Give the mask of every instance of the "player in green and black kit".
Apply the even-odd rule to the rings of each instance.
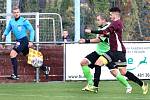
[[[87,86],[86,86],[81,90],[84,90],[98,92],[98,87],[101,71],[101,66],[99,66],[95,64],[96,62],[99,58],[99,57],[105,53],[110,50],[109,41],[109,36],[99,35],[98,34],[97,38],[91,39],[81,39],[80,38],[79,43],[98,43],[96,47],[96,51],[93,52],[86,56],[81,62],[81,64],[84,76],[87,80],[88,83]],[[100,29],[98,30],[103,30],[107,28],[110,24],[110,23],[105,20],[106,18],[104,14],[99,14],[99,16],[97,16],[97,22],[100,26]],[[132,88],[124,77],[124,76],[121,75],[120,72],[117,71],[117,74],[114,73],[113,75],[124,85],[128,88],[129,87],[131,87]],[[94,79],[94,83],[93,81],[93,77],[90,72],[90,67],[91,69],[95,68]],[[110,69],[110,71],[113,70],[118,70],[116,69]]]

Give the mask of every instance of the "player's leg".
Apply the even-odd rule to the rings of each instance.
[[[132,87],[131,86],[123,75],[122,76],[120,72],[117,68],[113,67],[115,66],[115,63],[111,62],[112,63],[107,64],[107,66],[109,69],[111,73],[114,77],[116,77],[117,80],[126,87],[126,93],[131,93],[132,91]]]
[[[120,68],[120,70],[121,74],[125,76],[130,80],[136,83],[140,86],[142,87],[143,93],[143,94],[147,94],[148,90],[148,83],[145,83],[143,82],[137,77],[132,73],[128,71],[127,72],[125,66],[124,68]]]
[[[94,64],[95,69],[94,78],[94,86],[97,87],[98,87],[100,78],[101,72],[101,66],[95,65]]]
[[[102,55],[100,56],[99,57],[96,61],[95,63],[95,67],[94,80],[94,86],[97,87],[98,87],[100,77],[101,73],[101,66],[106,65],[108,64],[108,60],[103,56]]]
[[[101,66],[96,65],[92,65],[95,67],[94,80],[94,85],[93,89],[94,87],[94,92],[97,93],[98,91],[99,84],[100,80],[101,70]]]
[[[93,88],[95,89],[93,89],[96,94],[98,91],[99,84],[101,72],[101,66],[106,65],[108,63],[107,58],[106,60],[103,56],[99,56],[96,60],[93,66],[95,67],[94,80],[94,87]]]
[[[93,77],[90,71],[90,67],[88,66],[89,64],[89,60],[87,58],[83,58],[85,59],[82,59],[81,64],[83,73],[85,78],[86,78],[89,85],[93,85],[93,80],[92,79]]]
[[[91,60],[93,64],[91,64],[89,65],[90,68],[94,67],[95,68],[95,73],[94,73],[94,84],[93,87],[90,88],[90,90],[96,93],[98,92],[98,86],[99,86],[100,76],[101,75],[101,66],[104,65],[108,63],[108,61],[105,58],[97,54],[96,52],[93,52],[93,54],[89,54],[92,55],[92,57],[95,57],[91,59]],[[92,67],[90,67],[91,65]],[[93,64],[95,64],[93,65]]]
[[[50,69],[49,68],[49,67],[43,64],[40,68],[45,74],[49,74]]]
[[[28,54],[29,50],[28,45],[28,41],[27,37],[25,37],[17,41],[15,46],[13,48],[10,53],[10,56],[13,68],[13,74],[11,75],[11,79],[17,80],[18,78],[19,80],[18,73],[18,63],[17,58],[16,58],[19,53],[21,52],[25,55]]]
[[[116,66],[119,67],[117,66],[121,67],[125,67],[126,65],[126,59],[124,55],[126,54],[123,52],[118,51],[118,52],[113,53],[113,60]],[[126,80],[124,76],[123,77],[121,73],[120,75],[120,70],[117,78],[120,82],[122,82],[126,87],[126,93],[131,93],[132,92],[132,88],[129,84],[127,80]]]
[[[18,68],[18,64],[16,56],[19,54],[14,50],[11,50],[10,55],[12,65],[13,69],[13,74],[11,75],[11,79],[13,79],[15,80],[19,79],[18,74],[18,70],[17,72]]]
[[[131,80],[141,86],[143,90],[143,94],[147,94],[148,90],[148,84],[144,84],[144,82],[143,82],[137,77],[132,73],[126,70],[126,66],[125,61],[126,63],[126,53],[122,52],[119,52],[118,55],[119,55],[122,67],[119,68],[122,75],[126,76],[129,80]]]
[[[91,86],[92,87],[94,83],[93,81],[93,77],[90,71],[90,67],[91,69],[95,67],[93,64],[95,63],[95,62],[99,57],[99,55],[95,52],[93,52],[91,53],[84,58],[81,62],[80,65],[81,63],[82,70],[85,78],[87,79],[88,85],[84,88],[81,90],[85,90],[86,87],[90,88],[88,87]],[[91,91],[93,91],[92,89]]]
[[[121,83],[126,86],[127,89],[130,88],[128,89],[132,90],[132,88],[129,84],[127,80],[126,80],[124,76],[121,75],[119,71],[115,68],[116,64],[115,65],[114,61],[118,61],[116,56],[117,55],[110,51],[106,53],[105,52],[104,56],[102,56],[98,59],[102,61],[103,61],[104,64],[107,65],[107,66],[111,72],[112,75],[117,78],[117,80]]]
[[[44,73],[46,78],[47,80],[48,78],[48,76],[50,71],[50,67],[47,66],[43,64],[40,68]]]
[[[103,56],[101,56],[96,60],[95,64],[95,68],[94,79],[94,86],[98,87],[100,77],[101,73],[101,66],[106,65],[108,64],[108,60]]]

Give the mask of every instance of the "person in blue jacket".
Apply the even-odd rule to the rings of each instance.
[[[35,32],[31,24],[28,20],[23,17],[20,16],[20,9],[18,7],[14,7],[13,10],[13,15],[14,17],[10,19],[9,24],[7,25],[5,30],[2,36],[2,38],[4,41],[7,35],[8,35],[10,31],[12,32],[16,40],[16,44],[15,45],[11,51],[10,54],[11,62],[13,66],[13,74],[11,75],[11,79],[17,80],[19,79],[17,70],[18,68],[18,63],[16,58],[19,53],[23,53],[24,57],[25,56],[29,53],[29,47],[32,47],[33,45],[34,38],[35,36]],[[28,40],[27,33],[27,30],[29,30],[30,34],[30,36]]]

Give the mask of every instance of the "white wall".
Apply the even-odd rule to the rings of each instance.
[[[128,66],[127,69],[132,72],[141,79],[150,79],[150,43],[125,43],[125,45],[127,49],[127,62]],[[94,51],[95,49],[96,44],[66,44],[66,80],[85,80],[85,78],[83,76],[82,70],[80,65],[80,61],[88,54]],[[107,67],[102,67],[102,71],[101,80],[110,80],[115,79],[110,73]],[[93,73],[94,73],[94,69],[90,71]],[[144,61],[145,59],[145,63]]]

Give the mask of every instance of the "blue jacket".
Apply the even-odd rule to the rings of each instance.
[[[16,39],[17,40],[27,36],[27,32],[25,31],[29,30],[30,34],[29,42],[30,41],[34,41],[34,39],[35,33],[33,28],[29,21],[22,17],[21,17],[16,21],[15,22],[15,18],[12,18],[9,22],[9,23],[6,27],[5,32],[4,30],[4,35],[7,36],[8,35],[10,31],[12,31]]]

